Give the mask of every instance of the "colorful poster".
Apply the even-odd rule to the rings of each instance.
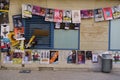
[[[46,8],[40,7],[40,11],[39,15],[41,16],[45,16],[46,12]]]
[[[72,10],[72,23],[81,23],[81,19],[80,12],[79,10]]]
[[[88,60],[92,60],[92,51],[86,51],[86,59]]]
[[[12,52],[11,52],[7,51],[9,52],[4,52],[3,55],[4,60],[3,63],[12,63],[13,62],[12,59]]]
[[[81,18],[89,18],[88,11],[89,10],[81,10]]]
[[[33,6],[32,13],[32,14],[36,15],[40,15],[40,7],[38,6]]]
[[[10,0],[0,0],[0,11],[7,11],[8,13],[9,8]]]
[[[63,10],[61,10],[55,9],[54,16],[54,22],[62,22],[63,14]]]
[[[46,9],[45,21],[54,21],[54,9]]]
[[[50,64],[54,64],[58,63],[58,59],[59,53],[58,51],[50,51]]]
[[[93,18],[94,16],[94,10],[88,10],[88,14],[89,18]]]
[[[118,52],[114,52],[113,55],[113,63],[120,63],[120,53]]]
[[[112,14],[112,8],[110,7],[106,7],[108,8],[103,8],[103,11],[105,20],[109,20],[113,19]]]
[[[100,9],[95,9],[94,12],[94,17],[96,22],[103,21],[104,19],[103,11],[102,8],[98,8]]]
[[[71,23],[72,14],[71,10],[64,10],[63,13],[63,22],[66,22]]]
[[[113,6],[112,9],[112,14],[114,19],[120,18],[120,5],[118,6]]]
[[[76,64],[76,50],[72,50],[68,55],[67,59],[67,63],[72,63]]]
[[[40,62],[40,58],[41,54],[40,50],[32,50],[32,61],[34,62],[38,62],[39,63]]]
[[[50,60],[49,62],[50,58],[50,51],[48,50],[41,50],[41,56],[40,63],[43,64],[49,64]]]
[[[13,64],[22,64],[22,60],[23,54],[25,52],[18,50],[17,50],[13,52]]]
[[[10,32],[9,28],[9,25],[7,24],[1,24],[1,38],[8,38],[9,30]]]
[[[94,63],[98,63],[98,54],[92,54],[92,62]]]
[[[8,12],[0,12],[0,24],[2,24],[9,23]]]
[[[80,64],[85,64],[85,51],[77,51],[77,63]]]
[[[23,27],[22,16],[20,15],[14,15],[13,18],[13,23],[14,27]]]
[[[25,64],[31,63],[32,59],[31,50],[25,50],[25,51],[22,63]]]
[[[24,27],[16,27],[14,28],[15,38],[17,40],[25,40],[24,35]]]
[[[22,18],[27,18],[32,17],[32,10],[33,6],[29,4],[22,4]]]

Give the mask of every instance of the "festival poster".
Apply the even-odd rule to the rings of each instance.
[[[13,64],[22,64],[22,60],[24,52],[25,51],[15,50],[13,53],[13,57],[12,55],[13,59]]]
[[[20,15],[14,15],[13,18],[13,23],[14,27],[23,27],[22,16]]]
[[[0,11],[4,11],[8,12],[9,8],[10,0],[0,0]]]
[[[33,6],[29,4],[22,4],[22,18],[31,18],[32,16],[32,10]]]
[[[80,12],[79,10],[72,10],[72,23],[81,23],[81,19]]]
[[[3,63],[12,63],[13,62],[12,59],[12,52],[8,51],[9,52],[4,52],[3,55],[4,60]]]
[[[113,6],[112,9],[112,14],[114,19],[116,19],[120,18],[120,5],[116,6]]]
[[[86,59],[88,60],[92,60],[92,51],[86,51]]]
[[[65,23],[65,25],[64,29],[67,29],[65,30],[70,29],[70,23]]]
[[[41,50],[41,53],[40,64],[49,64],[50,60],[50,51],[48,50]]]
[[[8,38],[9,30],[10,32],[9,28],[10,28],[8,24],[1,24],[1,38]]]
[[[77,64],[85,64],[85,51],[77,51]]]
[[[54,21],[54,9],[46,9],[45,20],[46,21]]]
[[[71,10],[63,10],[63,22],[67,23],[71,23],[72,15],[72,14]]]
[[[40,7],[39,15],[41,16],[45,16],[46,12],[46,8]]]
[[[114,52],[113,51],[112,57],[113,55],[113,63],[115,63],[120,64],[120,52],[116,52],[118,51]]]
[[[71,63],[76,64],[76,58],[77,60],[76,55],[76,50],[73,50],[69,52],[68,55],[67,59],[67,63]]]
[[[83,18],[89,18],[88,11],[89,10],[82,10],[80,11],[81,13],[81,18],[85,19]]]
[[[100,9],[95,9],[94,12],[94,18],[96,22],[103,21],[104,21],[104,17],[102,8],[98,8]]]
[[[112,8],[110,7],[106,7],[108,8],[103,8],[103,11],[105,20],[109,20],[113,19],[112,14]]]
[[[57,64],[58,62],[59,52],[57,51],[50,51],[50,64]]]
[[[24,35],[24,27],[14,27],[15,39],[18,40],[25,40]]]
[[[92,62],[94,63],[98,63],[98,54],[92,54]]]
[[[32,56],[32,61],[38,63],[40,62],[41,55],[41,51],[39,50],[32,50],[32,54],[31,52]]]
[[[32,13],[32,14],[36,15],[40,15],[40,7],[38,6],[33,6]]]
[[[5,24],[9,23],[9,21],[8,12],[0,12],[0,24],[4,24],[7,23]]]
[[[54,16],[54,22],[62,22],[63,14],[63,10],[61,10],[55,9]]]
[[[88,14],[89,18],[93,18],[94,16],[94,10],[88,10]]]
[[[55,25],[55,29],[60,29],[60,24],[62,23],[56,22]]]
[[[27,64],[31,63],[32,59],[31,50],[25,50],[25,51],[22,62],[23,64]]]

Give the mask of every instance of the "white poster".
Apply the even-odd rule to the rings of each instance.
[[[72,10],[72,23],[81,23],[81,19],[80,12],[79,10]]]

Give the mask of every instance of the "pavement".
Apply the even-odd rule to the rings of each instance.
[[[31,73],[20,73],[20,70],[0,70],[0,80],[120,80],[120,71],[117,71],[113,72],[113,71],[110,73],[95,72],[91,71],[82,71],[66,70],[59,70],[61,71],[57,70],[50,70],[36,71],[38,70],[34,71],[36,70],[29,72]]]

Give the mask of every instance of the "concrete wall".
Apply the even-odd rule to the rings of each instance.
[[[29,4],[36,5],[47,8],[53,8],[64,9],[62,10],[67,9],[73,10],[90,9],[99,8],[110,7],[120,4],[120,1],[118,0],[11,0],[10,7],[9,16],[11,31],[13,30],[13,26],[12,15],[21,14],[21,5],[25,3]],[[80,49],[83,50],[108,50],[108,33],[109,23],[108,21],[98,22],[94,22],[94,19],[84,19],[83,21],[83,18],[81,23],[80,30]],[[41,66],[45,66],[50,67],[48,66],[61,67],[72,67],[87,68],[92,67],[92,65],[91,61],[87,61],[85,65],[83,64],[84,65],[79,65],[67,64],[66,61],[67,54],[66,51],[60,51],[59,62],[59,64],[57,65],[44,65],[34,64],[34,63],[30,65],[25,65],[27,66],[36,67]],[[3,65],[15,67],[16,66],[16,67],[20,67],[21,65],[13,65],[5,64]]]

